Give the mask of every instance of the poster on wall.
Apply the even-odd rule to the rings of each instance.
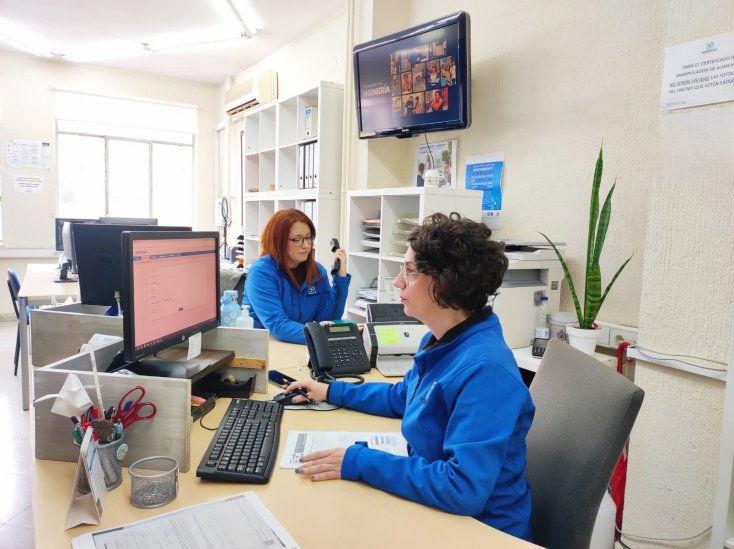
[[[416,148],[414,181],[416,186],[420,187],[425,185],[424,175],[429,170],[438,170],[440,174],[438,186],[456,188],[456,180],[454,172],[454,167],[456,164],[457,144],[457,140],[453,140],[420,145]]]
[[[44,178],[36,176],[14,176],[14,191],[17,193],[42,193],[43,191]]]
[[[50,143],[46,142],[12,139],[8,139],[6,143],[6,161],[9,167],[23,169],[48,169],[50,157]]]
[[[663,72],[661,96],[661,107],[663,111],[692,107],[734,100],[734,32],[727,33],[666,48]]]
[[[491,153],[480,155],[466,157],[465,188],[469,190],[483,190],[482,203],[482,221],[492,229],[499,229],[501,225],[500,219],[502,206],[501,180],[504,163],[504,153]]]

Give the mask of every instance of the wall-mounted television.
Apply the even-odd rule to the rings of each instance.
[[[410,137],[421,133],[468,128],[471,122],[470,73],[470,15],[462,11],[354,47],[353,55],[356,101],[359,137],[363,139],[389,136]]]

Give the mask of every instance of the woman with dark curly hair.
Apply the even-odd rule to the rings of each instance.
[[[297,472],[315,481],[335,479],[358,480],[391,493],[456,514],[469,515],[497,529],[525,539],[532,539],[529,525],[531,497],[525,474],[526,446],[524,441],[533,420],[534,406],[512,353],[504,341],[498,318],[487,304],[488,298],[496,293],[508,265],[502,244],[491,240],[489,227],[454,214],[433,214],[411,233],[403,267],[394,284],[399,290],[405,313],[425,323],[431,331],[423,339],[412,368],[399,383],[368,383],[361,386],[337,381],[327,385],[311,380],[294,382],[287,389],[306,388],[310,397],[371,414],[402,418],[402,432],[409,444],[409,456],[396,456],[360,445],[317,452],[304,456]]]

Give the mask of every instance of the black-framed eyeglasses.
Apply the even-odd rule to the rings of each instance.
[[[304,242],[306,242],[310,245],[312,244],[314,236],[310,235],[306,235],[308,236],[291,238],[287,239],[296,246],[302,246]]]

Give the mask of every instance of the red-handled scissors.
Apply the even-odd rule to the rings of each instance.
[[[118,407],[114,417],[115,421],[121,420],[123,428],[126,428],[133,423],[140,420],[145,420],[153,418],[156,414],[157,410],[156,406],[150,402],[141,402],[145,394],[145,389],[141,386],[136,386],[127,391],[121,398],[118,403]],[[143,409],[147,407],[147,414],[142,413]],[[133,396],[138,391],[137,399]]]

